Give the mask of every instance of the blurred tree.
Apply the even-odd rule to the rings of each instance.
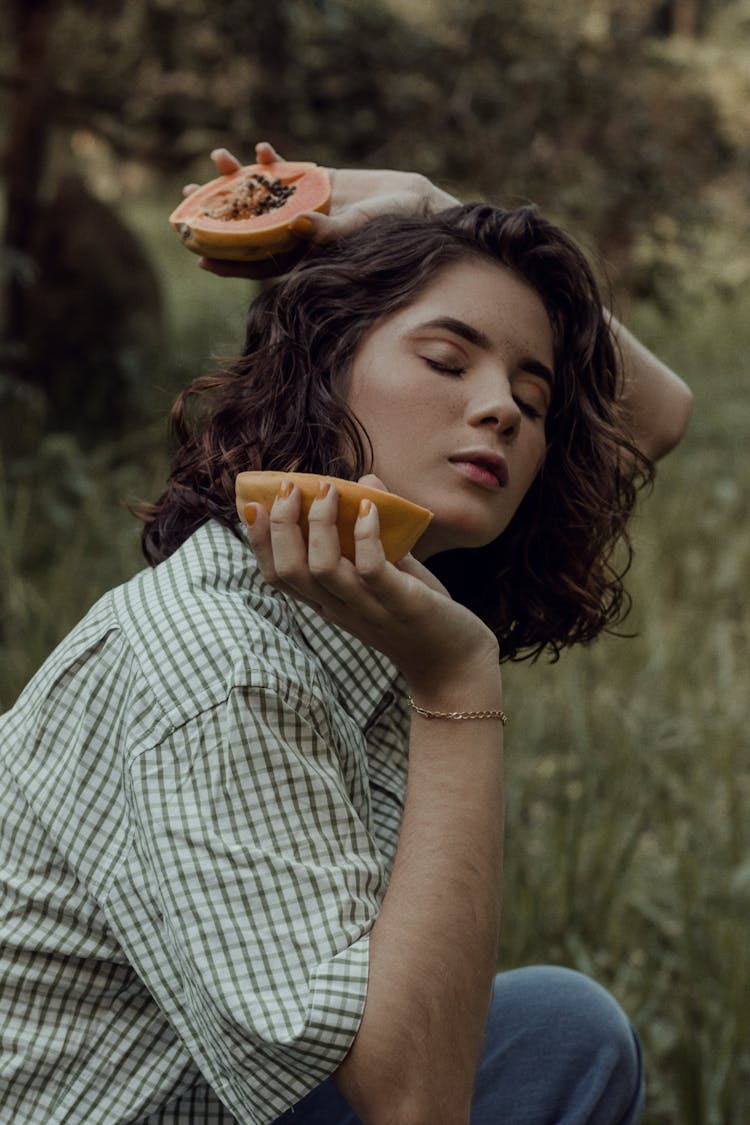
[[[162,301],[159,285],[150,262],[138,240],[110,206],[93,196],[80,176],[69,173],[58,180],[53,197],[39,208],[32,251],[39,271],[25,292],[29,326],[26,340],[29,383],[43,390],[54,429],[71,431],[89,443],[117,435],[147,418],[150,405],[147,391],[162,341]]]
[[[249,157],[255,139],[270,138],[285,154],[329,163],[413,167],[461,193],[510,203],[531,198],[601,252],[618,290],[673,300],[713,208],[720,210],[726,177],[747,164],[748,130],[737,123],[737,107],[748,103],[746,84],[749,0],[598,0],[583,7],[575,0],[507,0],[422,0],[419,16],[400,0],[277,0],[272,4],[233,0],[207,7],[202,0],[101,0],[93,9],[82,0],[9,0],[0,45],[8,126],[4,164],[7,192],[5,365],[22,374],[21,351],[30,363],[28,316],[50,302],[32,296],[29,278],[41,269],[40,250],[55,243],[32,235],[71,160],[68,137],[82,127],[105,143],[121,166],[137,160],[169,177],[170,183],[209,172],[206,153],[220,142]],[[49,391],[56,367],[35,380]],[[100,358],[107,346],[104,331],[92,349]],[[103,267],[99,278],[119,274],[116,262]],[[123,374],[120,381],[125,403],[133,383]],[[716,27],[734,27],[719,46]],[[112,353],[123,347],[121,333],[110,338]],[[65,350],[65,332],[59,326],[57,350]],[[137,288],[132,285],[122,299],[130,303]]]
[[[445,43],[440,69],[457,77],[431,115],[430,132],[441,135],[445,174],[458,171],[450,153],[461,152],[460,172],[483,194],[510,200],[530,197],[603,252],[613,284],[620,290],[667,299],[677,288],[673,254],[675,245],[686,248],[706,214],[704,191],[728,166],[733,154],[711,95],[695,78],[693,65],[655,51],[643,29],[654,13],[651,2],[591,5],[584,13],[574,0],[562,0],[554,8],[524,0],[500,6],[488,0],[448,0],[442,29]]]
[[[4,404],[3,444],[7,452],[19,439],[28,440],[28,426],[38,430],[46,415],[55,429],[67,429],[95,441],[137,421],[142,414],[139,369],[153,360],[161,328],[160,297],[152,266],[134,236],[107,205],[93,197],[79,177],[51,167],[49,158],[56,132],[71,107],[64,93],[69,70],[57,36],[67,8],[60,0],[16,0],[8,9],[16,52],[10,79],[8,126],[3,165],[6,186],[5,265],[3,272],[3,343],[0,358],[0,396]],[[105,0],[98,10],[103,21],[118,14],[122,0]]]
[[[60,0],[30,0],[28,4],[12,3],[6,11],[7,31],[2,42],[16,44],[15,66],[10,76],[10,91],[7,101],[7,134],[3,164],[5,176],[5,214],[0,291],[2,298],[3,341],[0,355],[0,436],[7,451],[14,433],[26,437],[27,426],[33,431],[43,412],[44,400],[24,385],[20,379],[26,353],[25,344],[30,328],[26,294],[34,274],[32,242],[38,214],[37,187],[40,183],[45,165],[50,131],[48,109],[51,93],[48,54],[50,24],[60,6]]]

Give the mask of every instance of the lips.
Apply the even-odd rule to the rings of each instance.
[[[492,475],[500,487],[506,486],[508,479],[508,473],[506,461],[502,456],[488,451],[466,451],[448,458],[452,463],[470,466],[475,466],[479,469]]]

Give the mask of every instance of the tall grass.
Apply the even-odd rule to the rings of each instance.
[[[662,463],[653,495],[644,502],[635,532],[637,554],[629,584],[635,604],[628,626],[638,633],[631,639],[604,638],[588,649],[565,655],[557,666],[515,667],[506,674],[506,697],[513,721],[509,731],[507,908],[501,960],[505,965],[551,958],[592,972],[620,997],[643,1037],[649,1076],[648,1122],[654,1125],[740,1125],[750,1120],[750,778],[748,675],[750,668],[750,612],[744,595],[750,581],[750,464],[745,454],[750,413],[745,404],[750,363],[750,299],[709,305],[680,324],[666,325],[643,309],[639,329],[688,379],[697,395],[693,425],[681,447]]]
[[[694,423],[682,446],[661,464],[654,494],[644,501],[635,529],[637,557],[628,582],[635,601],[627,639],[608,637],[551,665],[520,665],[507,669],[508,817],[506,912],[500,966],[543,961],[570,964],[591,973],[615,991],[643,1038],[649,1082],[648,1125],[745,1125],[750,1119],[750,961],[746,949],[750,923],[750,753],[748,691],[750,616],[745,592],[750,584],[750,462],[746,455],[749,414],[745,401],[750,370],[750,293],[688,309],[681,322],[666,322],[650,309],[639,310],[636,329],[689,380],[697,396]],[[84,458],[63,435],[47,443],[39,464],[0,489],[0,631],[0,707],[7,707],[37,663],[100,592],[141,566],[135,523],[125,511],[126,498],[155,494],[165,473],[164,432],[160,426]],[[208,355],[237,348],[248,287],[204,276],[164,228],[162,204],[141,208],[135,217],[148,238],[171,298],[172,367],[154,393],[165,394],[207,365]]]

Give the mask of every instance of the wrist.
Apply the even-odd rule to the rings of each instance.
[[[489,720],[501,721],[502,726],[507,725],[508,718],[505,712],[500,708],[491,708],[475,710],[449,711],[434,710],[420,706],[410,695],[407,700],[413,712],[423,718],[429,720],[460,721]]]
[[[405,676],[408,694],[417,706],[426,710],[442,712],[464,712],[502,709],[502,679],[497,650],[478,656],[471,661],[455,665],[449,669],[426,668],[418,675]]]

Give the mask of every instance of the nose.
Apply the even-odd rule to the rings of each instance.
[[[468,421],[472,426],[492,429],[508,441],[512,441],[516,437],[521,425],[522,413],[512,394],[510,383],[506,376],[494,379],[483,387],[477,386],[475,394],[470,405]]]

